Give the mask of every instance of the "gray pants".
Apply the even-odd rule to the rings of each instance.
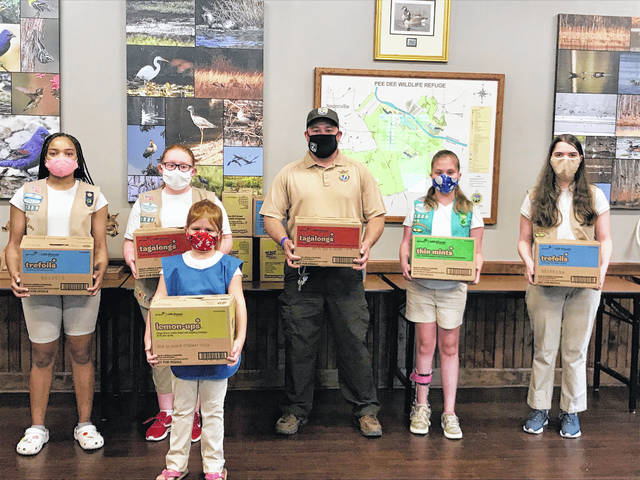
[[[557,351],[560,347],[562,363],[562,371],[560,409],[569,413],[577,413],[587,409],[587,398],[586,359],[595,316],[599,305],[601,290],[565,287],[547,287],[528,285],[526,293],[526,302],[534,337],[534,354],[527,402],[532,409],[550,409],[552,396]]]
[[[300,417],[308,416],[312,408],[317,354],[323,325],[327,318],[336,344],[340,388],[346,400],[352,404],[354,416],[376,415],[380,408],[374,383],[369,353],[366,344],[366,337],[369,325],[369,316],[361,273],[350,268],[306,267],[310,278],[298,292],[298,270],[285,266],[285,285],[280,300],[285,342],[285,399],[282,404],[282,413],[291,413]]]

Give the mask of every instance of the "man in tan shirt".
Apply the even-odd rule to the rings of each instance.
[[[376,416],[380,408],[366,344],[369,316],[362,279],[362,272],[369,258],[370,249],[383,232],[385,208],[377,183],[366,166],[341,154],[337,147],[342,136],[336,111],[325,108],[317,108],[308,113],[305,135],[310,149],[301,160],[286,165],[277,175],[260,211],[267,233],[284,248],[286,257],[284,290],[280,297],[285,339],[285,398],[281,406],[282,414],[275,426],[277,434],[294,435],[305,422],[312,408],[316,359],[326,310],[336,344],[340,384],[344,396],[353,407],[354,417],[361,433],[368,437],[379,437],[383,432]],[[295,216],[318,217],[353,218],[367,223],[359,258],[354,258],[352,268],[320,267],[299,267],[295,262],[301,258],[295,255],[293,241],[289,239]]]

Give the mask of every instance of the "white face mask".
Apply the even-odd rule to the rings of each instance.
[[[176,169],[172,171],[168,171],[167,169],[163,169],[163,175],[162,175],[164,183],[174,190],[181,190],[187,187],[191,182],[191,171],[183,172],[176,168]]]

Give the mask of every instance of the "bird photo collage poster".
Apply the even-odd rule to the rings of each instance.
[[[579,138],[584,148],[587,179],[602,189],[609,200],[611,208],[628,209],[640,209],[640,17],[627,17],[560,14],[558,18],[558,37],[554,118],[554,134],[573,134]]]
[[[1,0],[0,5],[0,198],[11,198],[16,190],[26,182],[37,178],[40,153],[45,137],[60,130],[60,65],[59,0]]]
[[[139,193],[160,187],[162,180],[157,167],[164,147],[179,143],[191,148],[196,158],[197,171],[191,185],[213,191],[219,196],[223,189],[249,189],[258,194],[262,194],[263,153],[263,0],[127,0],[126,11],[127,61],[127,115],[128,201],[135,201]]]

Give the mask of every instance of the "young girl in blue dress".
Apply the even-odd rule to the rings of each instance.
[[[166,457],[166,467],[155,480],[183,479],[188,473],[187,469],[191,439],[191,433],[196,399],[200,394],[202,423],[201,451],[205,480],[226,479],[223,450],[224,425],[223,410],[228,378],[238,370],[241,351],[245,340],[247,315],[242,286],[241,260],[224,254],[216,249],[222,228],[222,213],[219,207],[209,200],[203,200],[193,204],[188,213],[186,233],[193,249],[181,255],[162,258],[162,272],[154,298],[181,295],[229,294],[234,296],[236,303],[236,337],[226,365],[188,366],[171,367],[174,375],[172,387],[174,394],[174,407],[170,437],[170,449]],[[152,366],[158,363],[157,356],[151,352],[150,319],[147,315],[145,335],[145,350],[148,362]]]

